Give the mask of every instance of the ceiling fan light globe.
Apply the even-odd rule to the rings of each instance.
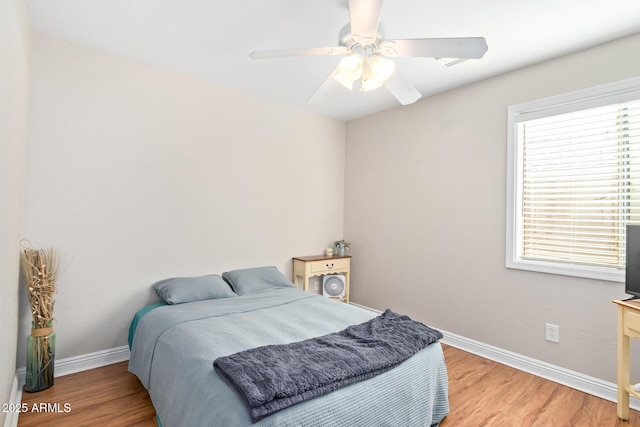
[[[382,83],[386,82],[391,76],[395,70],[395,62],[380,55],[374,55],[370,61],[370,66],[371,76],[376,80]]]
[[[344,78],[353,82],[357,80],[362,76],[363,70],[363,60],[361,56],[357,54],[352,54],[345,57],[340,61],[339,65],[339,69],[340,73]]]
[[[361,89],[360,87],[360,92],[367,92],[378,88],[382,86],[383,82],[371,77],[362,80]]]
[[[346,78],[342,75],[343,74],[339,72],[332,78],[336,81],[349,90],[353,90],[353,87],[354,81]]]

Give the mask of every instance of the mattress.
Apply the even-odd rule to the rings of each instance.
[[[431,344],[397,367],[366,381],[351,385],[314,399],[289,407],[263,419],[254,424],[241,397],[218,376],[212,365],[216,358],[263,345],[289,343],[339,331],[350,325],[364,322],[374,317],[376,313],[293,288],[276,288],[238,297],[170,305],[158,305],[137,318],[133,337],[129,370],[137,376],[148,391],[163,427],[186,426],[280,426],[436,426],[448,412],[448,382],[443,352],[439,343]]]

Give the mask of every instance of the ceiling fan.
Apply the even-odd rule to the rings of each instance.
[[[254,59],[262,59],[297,56],[344,55],[338,66],[318,89],[308,99],[307,103],[318,103],[325,99],[338,82],[350,90],[356,89],[363,93],[384,85],[402,105],[412,104],[423,95],[395,69],[395,63],[390,57],[434,57],[445,65],[450,66],[468,59],[481,59],[488,49],[485,39],[481,37],[403,39],[387,39],[380,17],[383,0],[348,0],[350,20],[339,32],[339,46],[252,51],[249,56]]]

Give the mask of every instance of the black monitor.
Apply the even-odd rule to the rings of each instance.
[[[640,225],[626,225],[626,259],[625,282],[625,292],[635,298],[640,298]]]

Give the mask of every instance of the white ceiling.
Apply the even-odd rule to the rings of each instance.
[[[367,93],[352,92],[340,87],[320,105],[307,105],[306,100],[336,67],[340,57],[305,57],[253,60],[247,56],[253,50],[337,46],[339,29],[350,20],[346,0],[29,0],[31,25],[34,31],[83,45],[105,50],[165,67],[342,120],[349,120],[398,106],[398,102],[384,87]],[[508,71],[587,48],[640,31],[640,0],[434,0],[386,0],[383,6],[381,20],[386,26],[388,38],[486,37],[489,50],[481,60],[470,60],[447,69],[430,58],[396,58],[397,68],[425,97]]]

